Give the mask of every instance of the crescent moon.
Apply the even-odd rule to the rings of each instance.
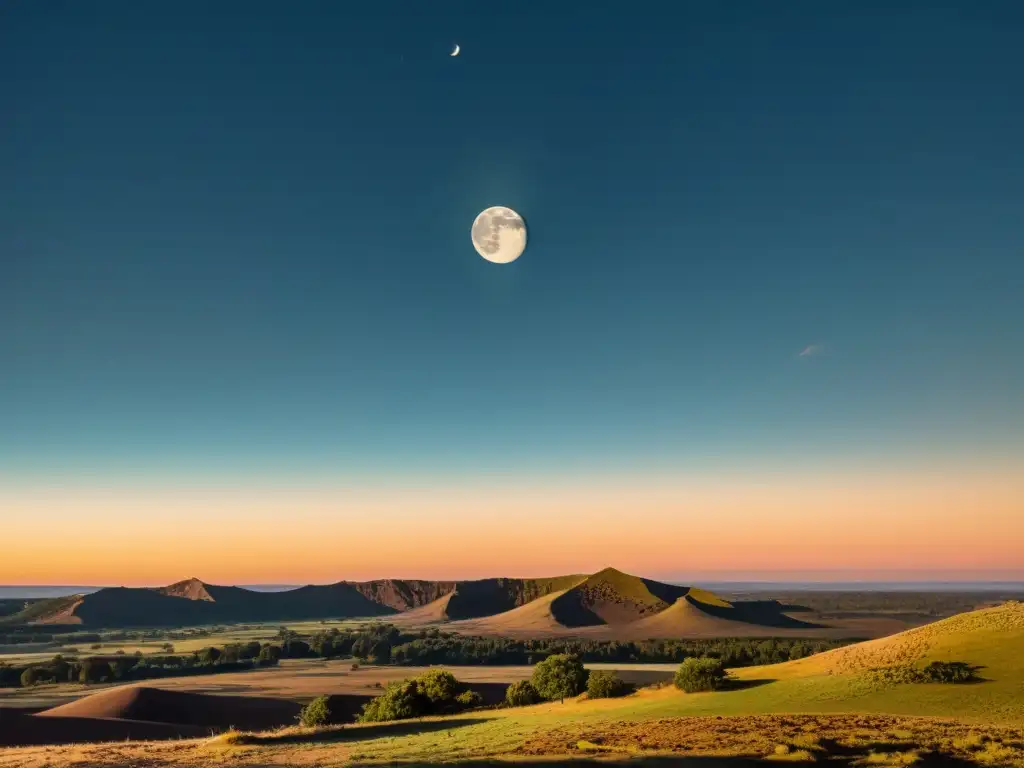
[[[453,50],[450,54],[450,56],[455,57],[453,56],[458,56],[460,52],[460,46],[456,43]]]

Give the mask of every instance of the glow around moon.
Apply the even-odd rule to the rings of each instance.
[[[526,225],[524,219],[512,209],[502,206],[494,206],[484,210],[476,217],[471,230],[471,237],[475,249],[485,259],[494,263],[509,263],[516,260],[525,250],[527,239]]]
[[[450,56],[455,57],[453,56],[458,56],[460,52],[460,48],[459,44],[455,44],[453,49],[450,54]]]

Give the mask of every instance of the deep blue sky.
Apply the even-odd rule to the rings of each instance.
[[[926,462],[932,455],[1019,455],[1024,439],[1024,5],[1017,2],[437,3],[22,1],[0,5],[0,463],[9,473],[262,471],[390,472],[649,466],[653,462],[734,465],[882,455]],[[494,203],[515,207],[529,221],[530,247],[513,265],[489,265],[472,250],[468,231],[476,212]],[[821,354],[798,357],[801,348],[821,343]]]

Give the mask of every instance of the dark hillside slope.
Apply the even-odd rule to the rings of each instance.
[[[398,611],[405,611],[421,607],[437,600],[455,590],[458,582],[454,581],[440,581],[393,579],[380,579],[363,582],[339,582],[353,588],[369,600]]]
[[[114,587],[55,603],[49,613],[38,612],[30,618],[21,617],[32,623],[76,623],[99,627],[146,626],[178,626],[240,621],[269,621],[388,615],[395,612],[394,608],[374,603],[348,584],[312,585],[282,592],[257,592],[241,588],[209,585],[194,579],[159,589]]]
[[[447,603],[445,611],[445,618],[451,620],[461,620],[496,615],[523,605],[546,595],[569,588],[585,580],[586,575],[571,575],[560,577],[531,579],[509,578],[498,578],[458,582]]]
[[[554,600],[551,605],[551,613],[558,623],[567,627],[579,627],[609,624],[624,624],[653,615],[667,608],[679,598],[686,595],[690,588],[656,582],[627,574],[612,568],[607,568],[589,577]]]

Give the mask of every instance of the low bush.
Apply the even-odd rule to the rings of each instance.
[[[455,701],[460,707],[465,709],[479,707],[483,705],[483,697],[477,691],[466,690],[456,696]]]
[[[531,682],[527,680],[522,680],[513,683],[506,689],[505,700],[506,704],[511,707],[529,706],[540,702],[541,698],[538,692]]]
[[[964,662],[951,662],[933,661],[921,671],[925,681],[952,684],[956,684],[972,682],[978,679],[974,667]]]
[[[713,658],[692,658],[684,661],[675,674],[674,681],[675,686],[687,693],[721,690],[726,684],[728,676],[722,664],[721,660]]]
[[[633,686],[626,683],[611,671],[591,671],[588,677],[586,689],[588,698],[592,699],[621,697],[633,692]]]
[[[483,704],[479,694],[468,690],[449,672],[442,670],[431,670],[415,678],[387,684],[383,693],[364,705],[362,714],[359,718],[359,722],[382,722],[455,712]]]
[[[301,725],[305,727],[321,727],[327,725],[331,722],[331,714],[328,697],[324,695],[318,697],[302,708],[299,714],[298,719]]]

